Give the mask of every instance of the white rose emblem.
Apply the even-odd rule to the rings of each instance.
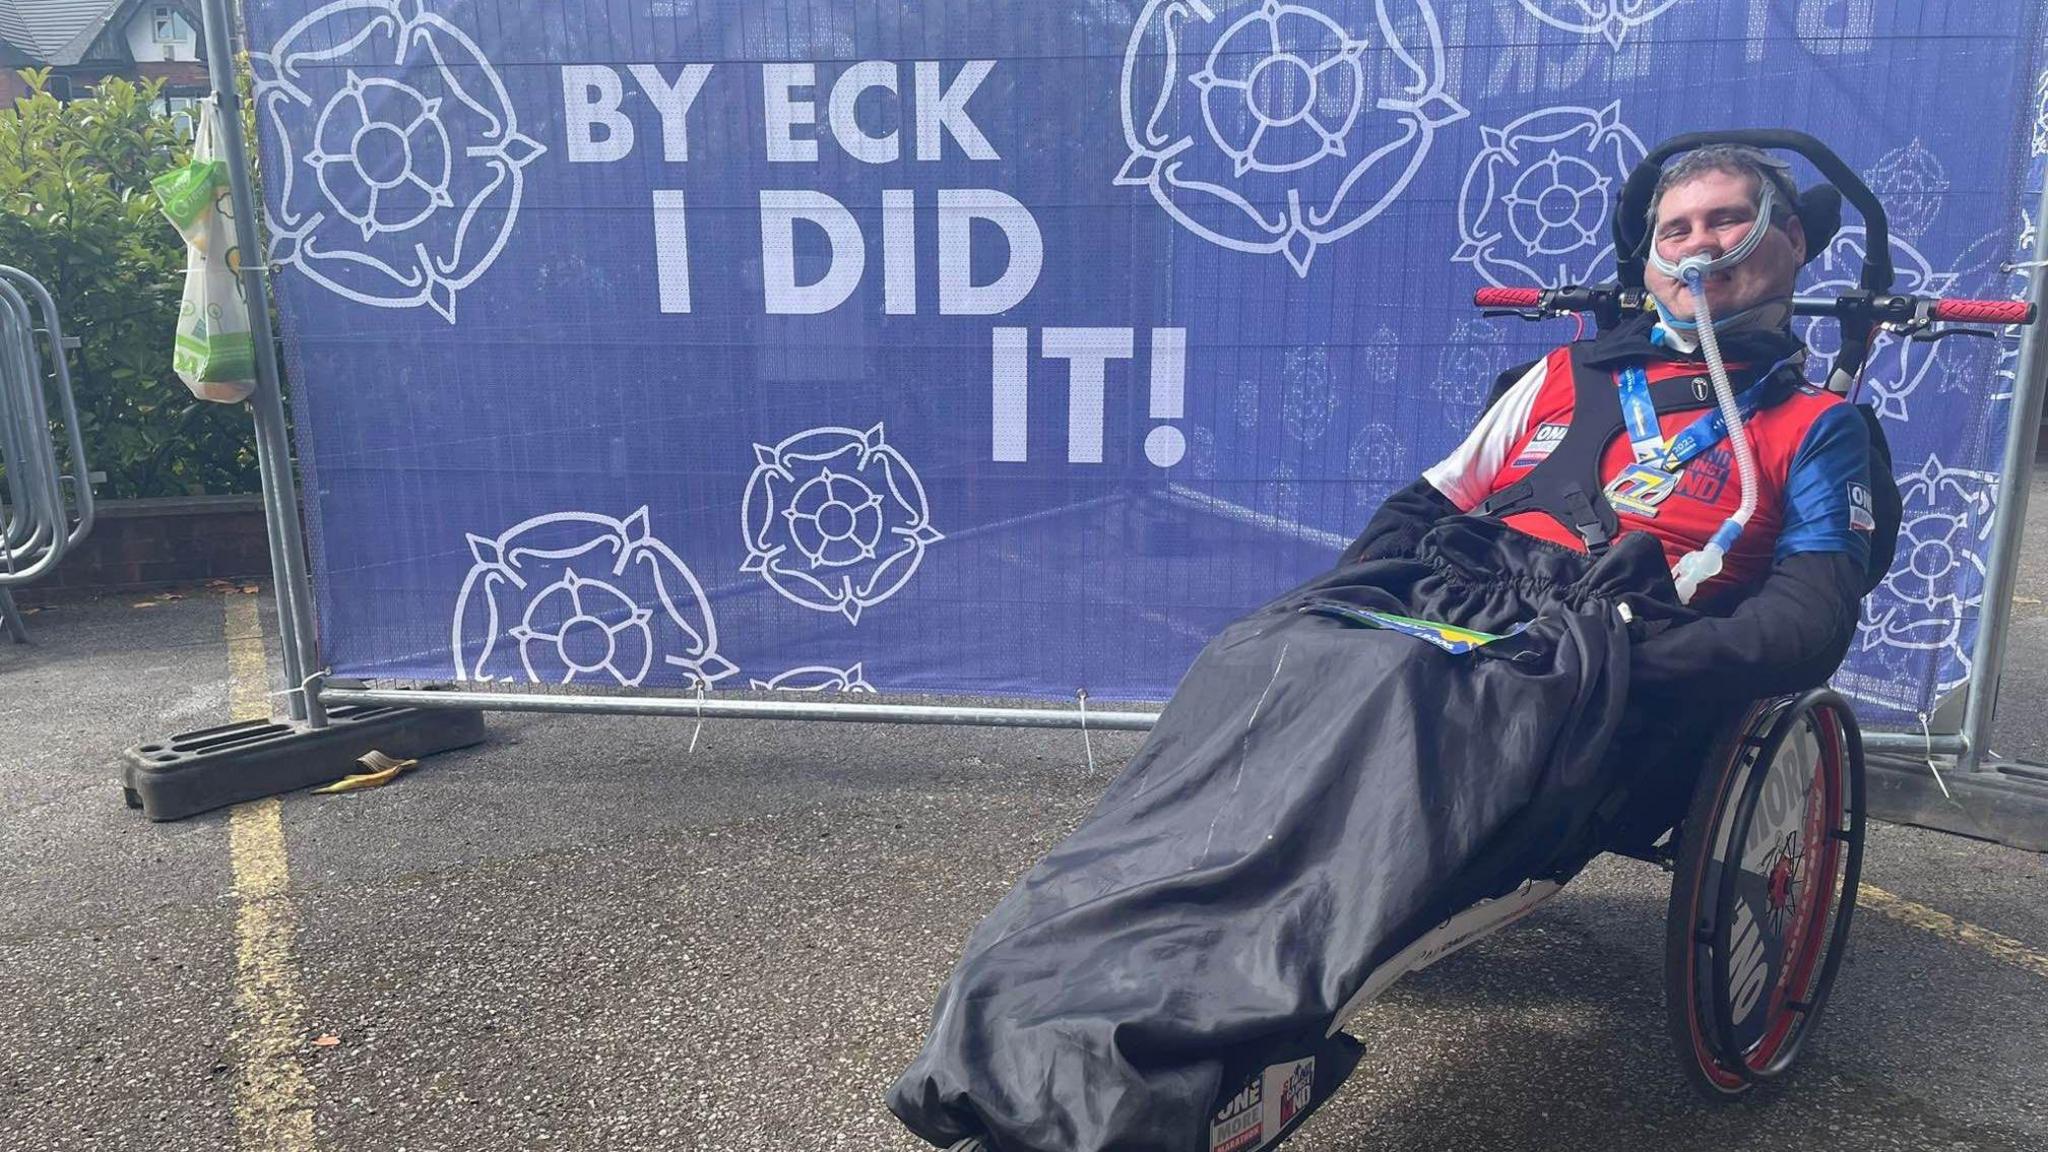
[[[1484,146],[1469,168],[1459,197],[1461,245],[1452,259],[1470,264],[1488,283],[1503,286],[1582,284],[1612,278],[1614,253],[1604,233],[1626,174],[1646,156],[1643,144],[1621,121],[1619,102],[1601,108],[1555,107],[1526,114],[1502,128],[1481,127]]]
[[[563,512],[532,518],[493,538],[470,534],[468,542],[474,561],[456,601],[450,646],[458,679],[640,687],[659,669],[658,683],[711,684],[737,670],[717,650],[717,631],[705,594],[693,573],[668,546],[650,534],[648,509],[642,508],[623,521],[595,513]]]
[[[270,129],[275,177],[266,209],[272,261],[295,268],[331,292],[359,303],[388,308],[429,307],[453,323],[457,293],[484,275],[505,246],[518,217],[525,167],[546,150],[519,131],[518,118],[497,71],[468,35],[415,0],[338,0],[300,19],[269,51],[251,54],[258,106]]]
[[[1299,469],[1291,462],[1283,461],[1275,466],[1269,478],[1260,485],[1261,506],[1260,510],[1289,525],[1299,525],[1303,509],[1303,490]]]
[[[1679,0],[1520,0],[1522,7],[1538,19],[1560,29],[1585,35],[1600,35],[1617,51],[1630,30],[1645,25],[1676,4]]]
[[[1994,339],[1949,340],[1938,344],[1940,369],[1938,394],[1981,397],[1994,404],[2012,400],[2024,327],[2006,326],[1996,330]],[[1992,230],[1966,246],[1953,263],[1955,279],[1950,290],[1958,296],[1975,299],[2030,299],[2030,269],[2015,267],[2004,262],[2016,245],[2004,230]],[[2020,251],[2031,252],[2031,238],[2024,212],[2017,230],[2021,235]]]
[[[1879,416],[1904,421],[1908,415],[1908,401],[1927,378],[1940,345],[1889,338],[1877,346],[1864,367],[1863,386]],[[1800,294],[1830,296],[1856,287],[1868,241],[1861,225],[1843,226],[1823,253],[1807,265],[1801,276]],[[1935,271],[1925,257],[1907,242],[1895,236],[1889,241],[1895,268],[1894,292],[1940,297],[1954,289],[1955,273]],[[1802,339],[1814,354],[1809,361],[1809,372],[1816,381],[1824,381],[1840,348],[1839,326],[1831,321],[1807,318],[1796,321]]]
[[[1435,401],[1437,412],[1450,428],[1465,431],[1499,375],[1506,367],[1505,337],[1495,326],[1485,320],[1465,320],[1455,326],[1440,356],[1436,378],[1427,386]]]
[[[1283,358],[1282,375],[1285,386],[1283,421],[1289,436],[1304,445],[1316,443],[1324,436],[1339,405],[1339,395],[1333,385],[1327,348],[1320,347],[1288,349]]]
[[[1192,470],[1196,479],[1209,480],[1217,479],[1218,453],[1215,435],[1210,429],[1198,427],[1193,432]]]
[[[882,425],[863,432],[845,428],[821,428],[799,433],[776,446],[754,445],[757,464],[744,499],[742,514],[749,556],[741,570],[760,574],[785,598],[814,610],[840,613],[857,625],[863,611],[894,596],[917,571],[927,547],[944,537],[930,525],[927,499],[914,469],[885,439]]]
[[[2030,155],[2037,156],[2048,155],[2048,69],[2044,71],[2034,87],[2034,114],[2032,122]]]
[[[1965,618],[1973,619],[1982,600],[1986,575],[1984,557],[1993,520],[1996,477],[1988,473],[1948,468],[1931,456],[1918,472],[1899,479],[1903,506],[1897,560],[1876,594],[1867,600],[1860,648],[1865,651],[1879,647],[1930,654],[1936,662],[1936,693],[1946,692],[1967,681],[1972,657],[1964,643]]]
[[[1907,146],[1888,152],[1864,173],[1865,182],[1885,207],[1891,235],[1917,242],[1934,223],[1951,182],[1938,158],[1915,137]]]
[[[1370,509],[1399,483],[1405,451],[1399,437],[1392,427],[1375,421],[1358,431],[1351,441],[1348,458],[1351,493],[1354,504]]]
[[[1248,433],[1255,431],[1260,425],[1265,408],[1261,396],[1260,381],[1247,377],[1238,382],[1233,392],[1232,403],[1232,414],[1238,430]]]
[[[1401,343],[1399,337],[1390,327],[1382,326],[1363,340],[1359,354],[1359,379],[1361,383],[1384,390],[1394,389],[1397,384]]]
[[[1249,253],[1283,253],[1299,275],[1306,276],[1316,250],[1357,230],[1393,203],[1418,170],[1437,129],[1468,114],[1444,90],[1443,40],[1428,0],[1384,0],[1346,24],[1309,3],[1274,0],[1148,0],[1132,31],[1121,77],[1124,126],[1130,156],[1114,183],[1142,187],[1182,226],[1218,246]]]
[[[2011,401],[2016,394],[2018,382],[2018,364],[2021,348],[2020,328],[2015,326],[2006,328],[1999,342],[2000,351],[1991,400],[1995,401]],[[2013,299],[2031,299],[2034,268],[2019,266],[2012,270],[2008,277],[2006,293]],[[2016,251],[2031,254],[2037,244],[2035,226],[2030,214],[2022,209]]]
[[[876,689],[866,681],[862,664],[857,662],[844,669],[821,665],[809,665],[791,669],[766,681],[751,680],[751,688],[758,691],[788,691],[818,693],[876,694]]]

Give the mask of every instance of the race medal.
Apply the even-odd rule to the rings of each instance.
[[[1616,382],[1625,424],[1636,461],[1619,473],[1603,490],[1613,508],[1641,518],[1655,518],[1658,507],[1676,490],[1680,472],[1692,460],[1727,437],[1727,425],[1719,407],[1711,408],[1669,441],[1661,433],[1645,370],[1639,364],[1616,372]],[[1761,383],[1771,378],[1787,361],[1773,365],[1735,400],[1739,418],[1746,422],[1767,397]],[[1696,395],[1705,400],[1703,387],[1696,381]]]
[[[1675,491],[1679,477],[1676,473],[1638,461],[1628,466],[1605,487],[1604,494],[1617,511],[1627,512],[1642,518],[1654,518],[1657,514],[1657,507]]]

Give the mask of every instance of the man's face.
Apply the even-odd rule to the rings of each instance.
[[[1740,244],[1758,223],[1756,209],[1758,189],[1753,176],[1710,169],[1665,191],[1659,203],[1651,240],[1660,256],[1675,265],[1692,255],[1719,256]],[[1804,229],[1796,216],[1788,216],[1780,226],[1772,227],[1749,257],[1731,268],[1709,273],[1703,287],[1713,315],[1728,316],[1773,298],[1790,296],[1805,255]],[[1688,286],[1650,266],[1645,268],[1645,284],[1672,316],[1685,321],[1696,318],[1696,303]]]

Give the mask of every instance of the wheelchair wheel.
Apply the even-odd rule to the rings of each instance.
[[[1689,1081],[1712,1101],[1734,1100],[1787,1075],[1824,1007],[1844,950],[1857,890],[1864,830],[1864,780],[1860,734],[1847,703],[1827,689],[1761,702],[1718,744],[1705,763],[1679,836],[1666,930],[1666,1002],[1669,1033]]]

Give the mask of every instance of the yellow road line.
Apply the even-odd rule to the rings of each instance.
[[[231,592],[225,594],[225,620],[224,629],[230,672],[230,721],[235,722],[268,718],[269,714],[266,662],[258,597]]]
[[[235,1036],[243,1066],[234,1107],[240,1147],[251,1152],[310,1152],[313,1147],[313,1092],[298,1061],[303,1035],[304,1003],[298,990],[292,950],[298,919],[288,891],[288,870],[279,801],[274,797],[237,806],[230,814],[229,841],[234,893],[238,904],[236,928],[236,998],[238,1021]],[[231,592],[225,595],[231,719],[239,721],[268,717],[267,674],[257,597]]]
[[[1928,931],[1951,941],[1971,946],[2002,961],[2048,979],[2048,955],[2019,940],[1954,918],[1941,912],[1865,883],[1859,886],[1858,904],[1899,922]]]

